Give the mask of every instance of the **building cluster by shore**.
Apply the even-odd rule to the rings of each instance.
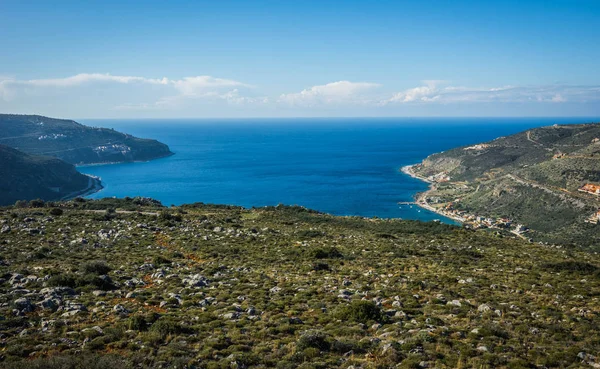
[[[459,222],[475,229],[484,228],[494,228],[508,231],[521,237],[528,231],[527,227],[521,224],[515,224],[510,218],[493,218],[471,213],[461,209],[457,209],[454,202],[444,202],[438,197],[430,196],[437,188],[438,183],[450,181],[450,177],[444,172],[426,178],[417,174],[413,169],[415,165],[409,165],[401,168],[402,172],[414,178],[421,180],[430,184],[428,191],[417,194],[415,200],[415,204],[423,208]]]

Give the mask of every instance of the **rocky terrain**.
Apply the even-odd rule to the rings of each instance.
[[[20,115],[0,114],[0,143],[30,154],[52,156],[72,164],[86,164],[119,162],[146,161],[172,155],[167,145],[151,139],[142,139],[110,129],[104,128],[89,127],[70,120],[57,119],[34,115]]]
[[[101,188],[100,180],[79,173],[73,165],[52,157],[30,155],[0,144],[0,206],[12,204],[19,200],[30,200],[34,199],[57,200],[67,197],[73,197],[84,194],[88,191],[93,191]]]
[[[515,225],[520,223],[529,229],[527,237],[537,241],[571,243],[596,248],[600,241],[597,212],[600,207],[600,196],[579,191],[584,184],[600,184],[600,124],[557,125],[534,129],[473,146],[463,147],[432,155],[410,169],[415,175],[433,182],[434,188],[426,194],[429,206],[484,217],[509,219]]]
[[[56,203],[35,202],[0,209],[0,366],[7,368],[125,368],[130,367],[229,368],[600,368],[600,264],[597,254],[570,247],[533,244],[487,230],[476,231],[436,223],[329,216],[302,208],[284,206],[250,209],[199,204],[167,208],[149,199],[78,200]]]

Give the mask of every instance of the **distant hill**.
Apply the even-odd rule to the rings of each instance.
[[[591,245],[600,242],[600,226],[594,223],[594,215],[600,206],[600,196],[578,190],[586,184],[600,184],[600,124],[557,125],[530,130],[477,145],[458,148],[432,155],[418,165],[411,167],[414,174],[434,182],[433,189],[426,194],[429,204],[438,209],[447,208],[453,211],[489,217],[507,217],[514,223],[521,223],[532,230],[524,236],[537,240],[569,242]]]
[[[139,138],[110,129],[90,127],[83,125],[71,120],[56,119],[35,115],[20,115],[0,114],[0,143],[30,154],[54,156],[72,164],[84,164],[118,162],[145,161],[172,155],[168,146],[155,140]]]
[[[0,205],[14,204],[18,200],[29,200],[39,198],[45,200],[57,200],[67,197],[72,197],[101,188],[99,180],[79,173],[73,165],[56,158],[41,156],[30,155],[0,144]]]

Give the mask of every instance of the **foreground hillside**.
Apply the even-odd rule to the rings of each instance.
[[[517,231],[530,230],[523,233],[524,237],[542,241],[574,243],[594,247],[600,244],[600,229],[597,224],[600,220],[600,195],[579,191],[585,184],[600,185],[600,124],[580,124],[576,125],[559,125],[534,129],[473,146],[458,148],[430,156],[421,163],[409,169],[415,175],[433,183],[433,188],[420,200],[437,210],[453,216],[459,216],[473,224],[483,226],[493,224],[517,230],[517,223],[524,225]],[[491,219],[477,220],[477,216]]]
[[[0,114],[0,143],[30,154],[54,156],[72,164],[83,164],[116,162],[145,161],[172,155],[168,146],[155,140],[138,138],[109,129],[89,127],[70,120],[57,119],[34,115],[18,115]]]
[[[235,368],[472,368],[598,367],[600,344],[600,263],[597,255],[569,248],[538,245],[484,231],[474,231],[436,223],[336,217],[294,207],[247,209],[199,204],[167,209],[150,200],[137,198],[124,200],[74,201],[35,208],[3,208],[0,213],[1,272],[0,319],[1,366],[9,368],[103,368],[146,367]]]
[[[18,200],[29,200],[36,199],[55,200],[78,195],[101,188],[99,180],[89,177],[78,172],[74,166],[52,157],[30,155],[0,144],[0,206],[13,204]]]

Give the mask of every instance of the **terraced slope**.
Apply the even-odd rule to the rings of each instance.
[[[417,175],[437,182],[434,189],[425,195],[429,198],[435,198],[436,206],[441,209],[451,204],[454,209],[491,218],[509,218],[515,223],[521,223],[532,229],[528,236],[536,240],[552,242],[571,242],[595,247],[600,244],[599,227],[586,221],[600,208],[600,197],[578,191],[585,183],[600,184],[600,124],[595,124],[559,125],[535,129],[469,147],[461,147],[431,156],[411,169]]]

